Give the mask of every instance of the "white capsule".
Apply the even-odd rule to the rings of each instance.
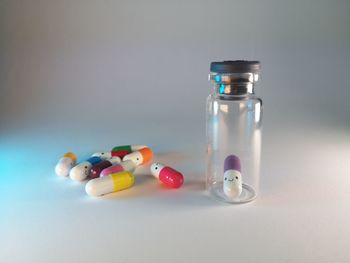
[[[112,158],[112,153],[110,152],[97,152],[93,154],[92,157],[99,157],[103,159],[107,159]]]
[[[83,162],[72,168],[69,174],[70,178],[75,181],[81,181],[85,179],[85,178],[89,176],[91,167],[96,164],[104,160],[99,157],[95,156],[96,157],[91,157],[87,160]]]
[[[132,161],[124,161],[119,164],[123,167],[124,172],[125,171],[129,171],[133,173],[136,168],[136,166],[134,162]]]
[[[224,181],[223,185],[224,193],[230,198],[236,198],[241,195],[242,191],[242,177],[240,172],[236,170],[227,170],[224,174]]]
[[[85,188],[87,194],[91,196],[95,196],[95,197],[103,195],[107,193],[111,193],[114,191],[114,187],[113,180],[108,176],[104,176],[102,177],[90,180],[86,185]]]
[[[70,158],[64,157],[60,159],[55,168],[55,171],[57,175],[66,177],[67,176],[68,176],[70,170],[74,165],[74,160],[73,162]]]
[[[92,166],[91,163],[87,162],[83,162],[77,165],[78,166],[73,167],[69,174],[70,178],[75,181],[81,181],[88,177],[89,173],[90,170]]]
[[[166,166],[160,163],[153,163],[150,168],[151,172],[152,175],[158,179],[159,177],[159,175],[161,171],[161,170]]]
[[[129,154],[124,156],[123,161],[131,160],[132,161],[138,166],[139,165],[141,165],[153,159],[153,153],[151,149],[149,148],[143,148],[141,149],[133,152]]]
[[[112,163],[112,165],[118,164],[122,162],[121,158],[117,156],[112,156],[111,158],[105,159]]]
[[[143,157],[141,153],[137,152],[133,152],[127,155],[123,158],[123,161],[127,161],[129,160],[134,162],[137,166],[141,164],[143,160]]]
[[[132,152],[133,151],[138,151],[144,148],[150,148],[148,146],[144,145],[131,145]]]
[[[60,159],[55,167],[55,171],[57,175],[66,177],[69,173],[72,168],[76,163],[76,158],[77,158],[75,154],[71,152],[68,152]]]

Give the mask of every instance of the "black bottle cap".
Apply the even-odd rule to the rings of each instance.
[[[261,65],[259,61],[253,61],[239,60],[236,60],[232,61],[212,62],[210,66],[210,70],[211,72],[220,73],[259,73],[260,71]]]

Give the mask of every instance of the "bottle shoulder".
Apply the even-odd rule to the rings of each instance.
[[[207,103],[212,103],[214,102],[220,104],[258,104],[262,105],[262,98],[259,97],[253,94],[248,96],[244,96],[238,97],[240,96],[230,97],[224,97],[219,95],[215,93],[211,93],[207,98]]]

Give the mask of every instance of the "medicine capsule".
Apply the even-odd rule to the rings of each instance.
[[[117,156],[121,158],[130,153],[134,151],[144,148],[148,147],[144,145],[126,145],[124,146],[120,146],[114,147],[111,151],[101,152],[97,152],[92,155],[92,156],[96,156],[102,158],[102,159],[106,159],[110,158],[114,156]]]
[[[170,167],[164,165],[160,163],[155,163],[151,165],[151,172],[153,176],[157,178],[163,183],[167,186],[173,188],[177,188],[181,187],[184,181],[184,178],[182,174],[174,169]]]
[[[133,185],[135,180],[134,176],[131,172],[127,171],[123,171],[123,172],[111,174],[110,175],[97,178],[91,180],[86,184],[85,189],[87,194],[91,196],[95,196],[95,197],[123,190],[129,188]]]
[[[91,167],[90,172],[90,178],[95,178],[99,177],[101,172],[106,168],[119,163],[121,162],[121,159],[119,157],[115,156],[114,157],[104,160],[103,161],[96,164]]]
[[[98,152],[94,153],[91,157],[100,157],[102,159],[107,159],[112,158],[112,152]]]
[[[89,173],[92,166],[98,163],[104,161],[100,157],[94,156],[72,168],[69,174],[70,178],[73,180],[77,181],[81,181],[85,179],[85,178],[89,176]]]
[[[149,161],[153,158],[153,153],[151,149],[147,147],[148,148],[143,148],[137,151],[131,153],[125,156],[124,155],[123,161],[130,160],[134,162],[137,166],[145,163]]]
[[[234,155],[230,155],[228,156],[227,156],[224,162],[224,175],[223,186],[223,190],[226,196],[230,198],[236,198],[240,196],[242,192],[242,182],[241,167],[240,158]]]
[[[124,161],[118,164],[116,164],[107,168],[106,168],[100,173],[100,177],[109,175],[111,174],[120,172],[125,171],[134,172],[136,166],[134,162],[130,160],[126,161]]]
[[[55,167],[55,171],[57,175],[62,176],[68,176],[71,169],[75,166],[77,158],[75,154],[72,152],[69,152],[65,153],[61,159],[60,159]]]
[[[137,151],[144,148],[147,148],[147,146],[143,145],[125,145],[121,146],[118,146],[114,147],[111,151],[111,155],[114,156],[120,156],[118,157],[122,158],[126,155],[132,152]]]

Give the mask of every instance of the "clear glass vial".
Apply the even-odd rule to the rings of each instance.
[[[254,200],[257,196],[259,189],[261,145],[262,119],[262,100],[255,93],[255,85],[259,78],[260,66],[260,62],[256,61],[245,61],[240,60],[236,61],[211,62],[209,79],[214,85],[213,89],[207,100],[206,117],[207,131],[207,189],[212,197],[231,203],[244,203]]]

